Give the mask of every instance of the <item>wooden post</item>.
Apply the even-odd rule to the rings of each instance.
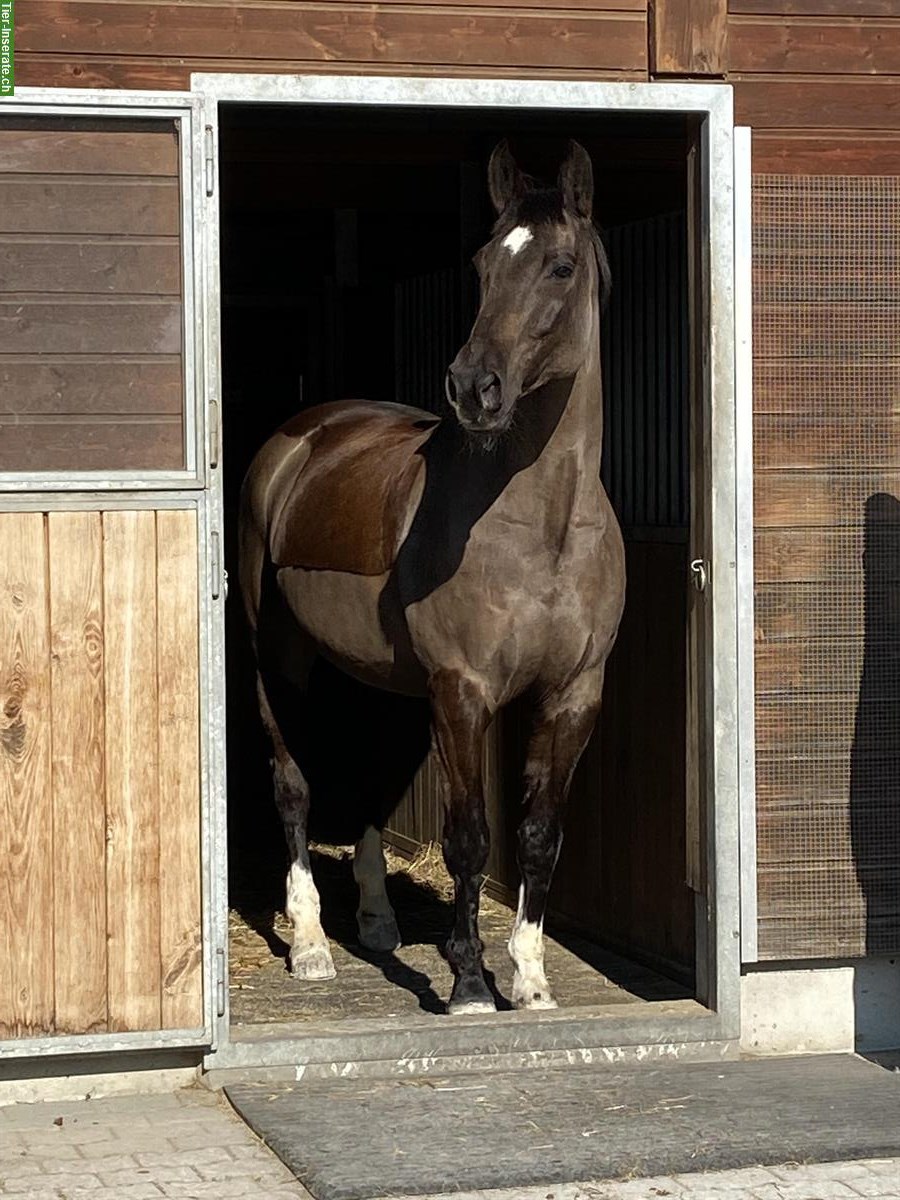
[[[650,0],[649,53],[651,74],[655,76],[722,76],[726,71],[727,0]]]

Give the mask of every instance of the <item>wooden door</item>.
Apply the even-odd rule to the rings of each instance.
[[[14,1054],[209,1042],[204,924],[201,680],[206,609],[202,599],[206,491],[193,366],[195,319],[190,213],[192,112],[190,106],[135,110],[119,95],[114,108],[38,112],[5,103],[0,125],[0,582],[0,1037]]]

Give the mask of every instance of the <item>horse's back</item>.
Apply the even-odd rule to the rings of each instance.
[[[398,405],[346,400],[305,411],[282,427],[260,450],[245,479],[242,521],[252,523],[265,541],[269,559],[276,569],[289,568],[381,576],[390,570],[415,509],[424,481],[424,461],[419,451],[436,425],[438,419],[422,411]]]

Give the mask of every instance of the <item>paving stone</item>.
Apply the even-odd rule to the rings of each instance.
[[[171,1163],[166,1165],[159,1165],[153,1168],[135,1168],[110,1172],[99,1172],[101,1183],[106,1187],[118,1190],[125,1186],[150,1182],[157,1183],[181,1181],[197,1181],[201,1178],[193,1168],[185,1165]]]
[[[194,1167],[204,1164],[231,1161],[229,1148],[224,1146],[203,1146],[203,1147],[180,1150],[173,1147],[151,1151],[141,1150],[134,1154],[134,1158],[141,1167],[154,1167],[172,1162],[185,1163]],[[237,1136],[241,1136],[240,1131]]]

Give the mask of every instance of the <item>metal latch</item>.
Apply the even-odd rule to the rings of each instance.
[[[225,951],[221,948],[216,949],[216,976],[217,1016],[220,1017],[224,1016],[226,1003],[226,988]]]
[[[702,558],[696,558],[690,564],[691,580],[696,590],[701,593],[705,591],[708,581],[708,565]]]
[[[205,155],[204,159],[205,189],[208,198],[214,194],[215,184],[214,129],[208,124],[205,128]]]
[[[219,401],[215,398],[210,398],[208,406],[209,422],[209,466],[214,469],[218,467],[221,448],[221,433],[220,410]]]
[[[211,593],[214,600],[218,600],[223,590],[224,574],[221,558],[221,541],[218,531],[213,531],[211,535]]]

